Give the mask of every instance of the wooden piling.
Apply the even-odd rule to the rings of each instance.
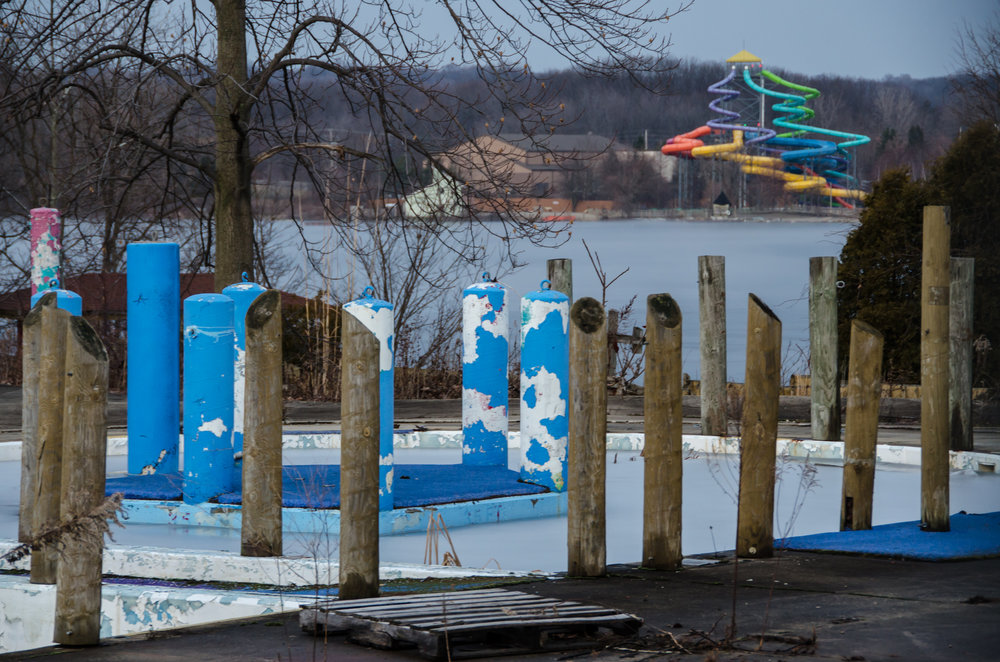
[[[950,449],[956,451],[974,451],[972,419],[972,358],[974,270],[975,259],[954,257],[950,261],[949,347],[949,391]]]
[[[705,435],[725,436],[728,432],[727,397],[727,367],[725,272],[725,258],[721,256],[706,256],[698,256],[700,365],[701,379],[700,397],[701,405],[701,431]]]
[[[777,427],[780,389],[781,322],[775,314],[753,294],[749,294],[748,307],[748,330],[744,403],[741,422],[740,465],[736,551],[739,557],[763,558],[773,556],[773,525]]]
[[[833,257],[811,257],[810,262],[809,316],[810,351],[809,356],[811,379],[811,437],[816,440],[836,441],[840,439],[840,386],[838,376],[836,281],[837,277],[837,259]]]
[[[568,575],[576,577],[597,577],[606,574],[606,526],[605,503],[607,393],[607,321],[602,305],[593,298],[585,297],[574,303],[570,311],[569,340],[569,387],[568,526]]]
[[[942,206],[926,206],[923,215],[923,239],[921,317],[921,527],[928,531],[948,531],[950,527],[949,510],[949,413],[948,408],[949,370],[950,226],[950,208]]]
[[[380,359],[378,339],[345,307],[342,316],[342,436],[340,506],[340,599],[351,599],[378,596],[379,538],[378,480],[379,476],[379,380]]]
[[[66,339],[71,313],[58,308],[42,306],[40,318],[40,345],[38,379],[38,417],[36,459],[35,463],[38,479],[35,484],[33,498],[32,533],[37,536],[44,531],[57,526],[60,518],[60,507],[62,464]],[[30,583],[52,584],[56,582],[57,552],[51,544],[32,551]]]
[[[91,515],[105,500],[106,420],[108,381],[108,358],[104,345],[95,331],[82,317],[73,317],[69,323],[66,346],[63,449],[61,487],[61,519],[65,521]],[[56,573],[57,585],[53,639],[56,643],[74,646],[97,645],[100,640],[103,533],[85,535],[65,534]]]
[[[242,476],[242,509],[241,554],[245,556],[281,556],[283,547],[282,537],[282,329],[280,291],[269,290],[258,295],[248,309],[245,320],[246,338],[245,407]]]
[[[845,434],[844,445],[844,464],[842,484],[841,530],[859,530],[871,528],[876,457],[879,405],[881,394],[882,374],[883,336],[879,331],[865,322],[855,319],[852,323],[850,340]]]
[[[644,447],[643,566],[656,569],[669,570],[680,568],[682,560],[681,536],[682,528],[682,372],[681,368],[682,318],[680,309],[670,294],[655,294],[647,297],[647,312],[645,366],[644,415],[645,443]]]
[[[18,542],[26,542],[30,540],[32,529],[32,513],[38,476],[36,463],[38,451],[39,361],[41,337],[41,307],[56,307],[57,294],[51,291],[42,295],[26,316],[22,324],[22,436],[20,493],[18,527]]]
[[[573,301],[573,289],[572,260],[567,258],[547,259],[547,279],[550,281],[552,289],[566,294],[571,305]]]

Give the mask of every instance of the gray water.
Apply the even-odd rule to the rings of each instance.
[[[529,291],[537,290],[546,273],[546,259],[567,258],[573,259],[574,297],[602,298],[601,284],[584,247],[584,242],[597,254],[609,279],[628,269],[606,292],[607,305],[618,309],[637,296],[632,316],[621,323],[620,332],[631,333],[633,326],[645,326],[645,298],[650,294],[669,292],[683,312],[683,370],[696,380],[699,376],[698,321],[698,255],[722,255],[726,258],[728,376],[731,381],[743,382],[745,369],[747,303],[749,292],[758,296],[782,320],[783,373],[807,372],[809,258],[815,256],[839,256],[853,223],[784,221],[764,222],[695,221],[653,219],[576,222],[569,227],[567,241],[559,248],[545,248],[514,240],[511,246],[524,266],[499,278],[511,289],[513,302]],[[350,280],[358,292],[366,283],[356,264],[337,248],[327,229],[319,225],[306,225],[303,234],[307,241],[330,247],[333,253],[322,261],[325,274],[344,283]],[[453,292],[457,303],[462,288],[477,280],[484,269],[493,272],[504,242],[484,233],[483,250],[488,257],[479,265],[466,267]],[[298,265],[292,282],[281,283],[291,291],[314,296],[322,280],[301,256],[292,259]],[[281,232],[285,255],[294,256],[301,252],[302,238]],[[510,316],[516,324],[520,315]]]

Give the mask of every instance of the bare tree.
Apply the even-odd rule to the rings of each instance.
[[[970,124],[982,119],[986,119],[994,123],[1000,122],[1000,11],[997,11],[990,21],[978,26],[966,25],[957,38],[957,53],[959,65],[959,72],[951,81],[964,102],[961,108],[961,119]]]
[[[350,187],[328,164],[331,155],[348,170],[358,171],[363,161],[384,178],[383,191],[403,195],[413,185],[397,167],[400,157],[446,174],[440,155],[448,148],[482,134],[513,130],[540,137],[554,131],[560,117],[559,91],[531,71],[526,60],[530,49],[549,48],[589,75],[627,73],[635,83],[659,90],[672,66],[664,57],[669,43],[660,30],[672,13],[650,0],[520,0],[511,4],[494,0],[442,0],[433,4],[412,0],[322,0],[316,4],[292,0],[213,0],[211,4],[137,0],[74,0],[56,5],[38,0],[14,0],[2,6],[0,60],[4,61],[4,105],[24,117],[39,113],[68,88],[94,95],[94,78],[113,67],[134,87],[134,98],[153,98],[154,121],[142,121],[108,106],[97,125],[121,143],[145,147],[212,186],[211,204],[202,211],[212,223],[217,289],[237,280],[242,272],[253,272],[253,172],[274,158],[290,159],[297,173],[323,192]],[[494,192],[512,190],[502,173],[488,172],[492,185],[470,193],[457,178],[446,179],[457,197],[485,197],[489,213],[507,221],[498,232],[542,240],[551,232],[510,211]],[[459,254],[473,241],[477,206],[472,206],[472,219],[464,224],[441,224],[438,218],[415,219],[422,232],[432,232]],[[333,138],[326,116],[327,101],[336,99],[338,110],[369,128],[368,148]],[[466,66],[483,85],[474,97],[444,85],[439,71],[449,64]]]

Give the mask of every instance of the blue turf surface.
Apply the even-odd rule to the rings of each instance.
[[[835,532],[794,537],[776,541],[776,547],[793,550],[861,554],[918,560],[942,561],[1000,556],[1000,512],[982,514],[957,513],[950,518],[950,532],[922,532],[918,521],[881,525],[868,530]]]
[[[420,465],[395,465],[393,485],[395,509],[509,496],[546,493],[545,487],[519,482],[519,472],[500,467],[420,464]],[[283,467],[283,507],[312,508],[339,508],[340,465],[294,465]],[[182,497],[182,480],[180,474],[157,474],[145,476],[130,476],[108,479],[106,494],[122,492],[127,499],[180,501]],[[241,504],[240,494],[234,492],[219,496],[215,501],[222,504]]]

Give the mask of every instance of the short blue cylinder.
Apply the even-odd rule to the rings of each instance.
[[[56,294],[56,307],[66,311],[75,316],[82,316],[82,298],[76,293],[69,290],[61,289],[57,286],[44,290],[40,290],[31,296],[30,303],[31,307],[34,307],[39,299],[46,293],[53,292]],[[49,283],[58,283],[54,280],[50,280]]]
[[[234,400],[233,392],[234,302],[227,296],[219,294],[198,294],[184,300],[184,457],[183,498],[186,503],[203,503],[233,489],[234,461],[232,439]]]
[[[179,345],[180,321],[179,246],[174,243],[134,243],[127,246],[127,376],[128,474],[175,473],[179,468],[180,400],[180,362]]]
[[[246,333],[245,320],[247,311],[260,294],[267,291],[264,286],[245,280],[242,282],[230,285],[222,290],[222,294],[230,297],[234,303],[234,330],[235,334],[234,369],[234,404],[233,427],[233,448],[235,460],[234,469],[234,485],[239,489],[242,483],[242,459],[244,428],[246,360]]]
[[[369,287],[365,289],[366,296],[344,304],[344,312],[352,315],[371,331],[379,343],[380,367],[379,392],[380,403],[379,422],[380,429],[379,506],[380,511],[393,510],[393,484],[394,470],[393,448],[394,426],[394,311],[392,303],[369,296],[373,293]]]
[[[463,370],[463,464],[478,466],[507,466],[508,400],[508,291],[501,283],[485,280],[470,286],[463,291],[463,346],[462,350]]]
[[[549,281],[543,281],[543,289],[526,294],[521,300],[521,370],[520,375],[521,481],[545,486],[554,491],[566,491],[568,448],[568,337],[569,299],[564,293],[545,288]]]

